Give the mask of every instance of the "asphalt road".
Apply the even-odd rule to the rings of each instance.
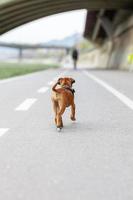
[[[93,70],[87,71],[77,71],[50,70],[42,72],[36,73],[7,81],[0,81],[0,200],[101,200],[133,200],[133,103],[133,74],[128,72],[110,71],[97,71]],[[75,78],[76,82],[74,87],[76,91],[75,97],[77,122],[71,122],[69,118],[69,108],[64,115],[64,123],[65,127],[61,133],[57,132],[53,122],[54,115],[53,114],[51,100],[50,96],[51,92],[51,84],[53,84],[53,80],[64,73],[68,76]]]

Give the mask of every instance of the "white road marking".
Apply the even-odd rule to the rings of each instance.
[[[9,129],[10,128],[0,128],[0,137],[6,133]]]
[[[48,92],[46,91],[50,88],[46,87],[43,87],[39,89],[38,92],[39,93],[43,93]]]
[[[114,88],[102,80],[91,74],[86,71],[84,71],[85,76],[86,75],[91,79],[96,82],[107,90],[111,93],[116,97],[123,103],[128,107],[133,110],[133,101],[126,96],[120,92],[118,91]]]
[[[54,82],[55,81],[51,81],[47,83],[48,85],[52,85]]]
[[[27,99],[14,110],[18,111],[26,111],[38,100],[34,98],[30,98],[28,99]]]

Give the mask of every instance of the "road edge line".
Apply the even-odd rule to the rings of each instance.
[[[133,110],[133,101],[125,95],[120,92],[111,86],[107,83],[96,76],[86,71],[83,71],[84,74],[89,77],[89,78],[97,83],[107,90],[109,92],[115,96],[117,98],[124,104],[129,108],[132,110]]]

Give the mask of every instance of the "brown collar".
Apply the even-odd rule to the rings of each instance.
[[[68,88],[64,88],[68,90],[74,95],[75,91],[74,89],[67,87]]]
[[[61,87],[63,88],[70,91],[74,96],[75,90],[70,87],[66,85],[66,86]]]

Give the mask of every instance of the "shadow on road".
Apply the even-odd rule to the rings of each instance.
[[[86,121],[87,122],[82,123],[84,122],[72,122],[65,124],[64,129],[62,131],[65,133],[81,133],[79,134],[84,133],[89,133],[89,130],[90,132],[93,128],[92,129],[92,124],[90,124],[90,123]]]

